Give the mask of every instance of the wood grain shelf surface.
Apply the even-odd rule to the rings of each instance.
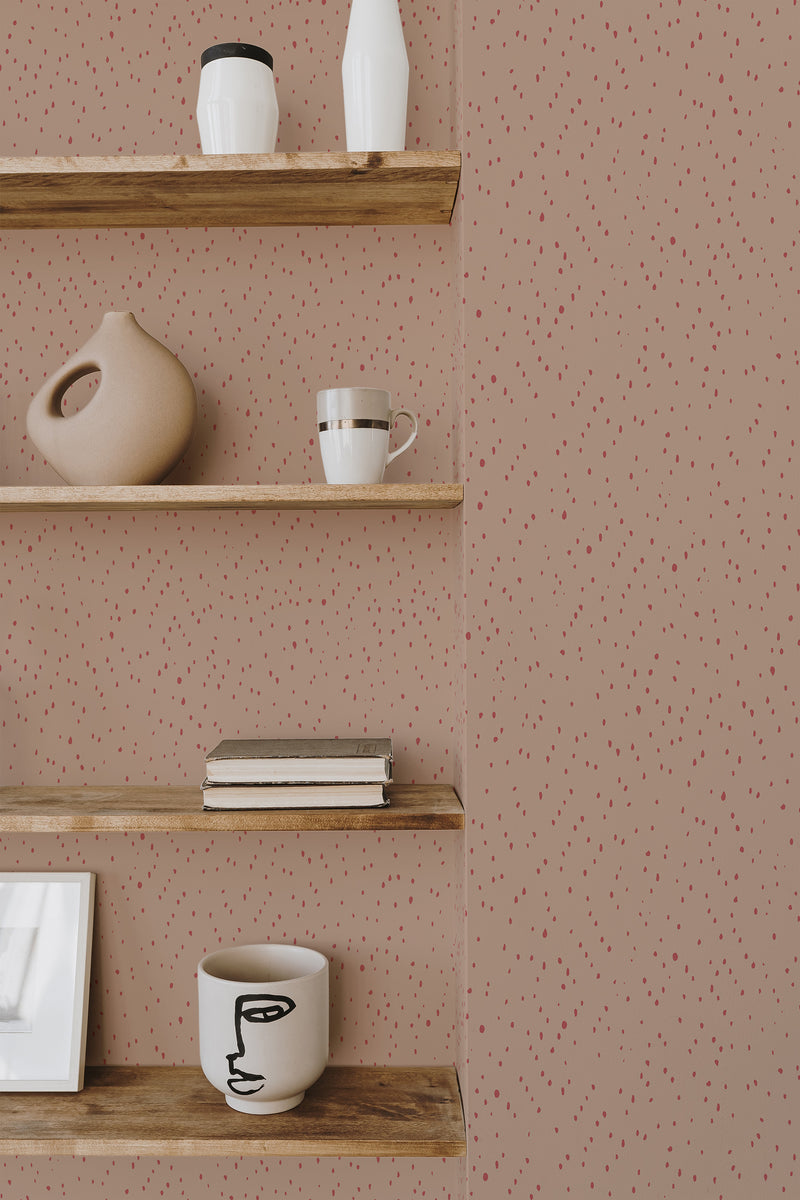
[[[405,483],[401,484],[355,485],[304,484],[288,485],[213,485],[75,486],[0,487],[0,511],[11,512],[38,511],[78,511],[224,509],[244,510],[445,509],[458,507],[463,501],[463,485],[458,483]]]
[[[307,832],[331,830],[460,830],[464,828],[464,810],[454,789],[446,785],[404,785],[395,783],[388,786],[389,806],[385,808],[249,810],[243,811],[204,811],[200,787],[143,785],[67,787],[55,786],[0,787],[0,833],[69,832],[221,832],[268,831]]]
[[[147,1156],[349,1156],[456,1157],[466,1153],[465,1127],[456,1071],[451,1067],[329,1067],[295,1110],[268,1116],[245,1116],[228,1107],[222,1095],[207,1082],[199,1067],[87,1067],[84,1091],[76,1093],[0,1093],[0,1155]]]
[[[277,153],[268,155],[170,156],[33,157],[0,159],[0,229],[44,228],[285,226],[449,224],[456,198],[461,168],[460,151],[434,151]]]

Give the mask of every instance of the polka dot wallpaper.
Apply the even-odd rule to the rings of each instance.
[[[223,734],[389,731],[395,740],[398,779],[456,783],[467,807],[466,834],[3,835],[2,869],[94,869],[98,877],[88,1061],[195,1063],[194,966],[205,949],[257,936],[311,943],[330,955],[333,968],[333,1062],[457,1063],[469,1132],[467,1160],[0,1159],[2,1196],[423,1197],[750,1197],[797,1195],[797,686],[798,509],[795,476],[798,299],[796,130],[800,88],[797,3],[778,0],[767,9],[705,1],[410,5],[400,0],[411,66],[407,147],[460,147],[464,174],[454,223],[448,228],[29,231],[3,235],[0,484],[58,482],[24,432],[31,396],[114,308],[127,310],[176,353],[195,379],[201,420],[174,482],[320,482],[314,392],[337,382],[374,382],[421,415],[421,435],[387,480],[465,479],[465,508],[448,513],[272,513],[6,514],[2,519],[1,782],[199,782],[205,750]],[[11,2],[0,62],[0,154],[195,153],[199,52],[217,40],[254,40],[274,53],[281,118],[278,150],[343,149],[340,67],[347,3]],[[67,407],[83,403],[94,383],[85,379],[68,392]]]
[[[411,782],[456,782],[463,738],[462,584],[459,577],[460,512],[6,514],[3,520],[2,782],[19,783],[201,783],[205,751],[223,736],[388,733],[394,738],[396,778]],[[45,380],[88,340],[107,310],[126,310],[176,354],[195,380],[199,404],[198,432],[171,482],[305,483],[324,479],[316,441],[315,392],[338,383],[389,387],[395,404],[420,414],[420,434],[413,448],[386,471],[390,482],[460,479],[456,442],[460,417],[452,380],[459,367],[457,228],[407,228],[26,231],[4,234],[0,308],[3,330],[1,483],[38,485],[59,482],[24,432],[27,404]],[[195,964],[212,947],[265,938],[316,945],[332,964],[332,1063],[452,1064],[463,1057],[463,835],[400,834],[3,836],[3,869],[90,869],[98,878],[87,1059],[91,1063],[198,1063]],[[99,3],[36,6],[16,1],[2,54],[0,137],[3,155],[193,153],[200,149],[194,116],[201,49],[221,40],[253,40],[273,52],[281,117],[278,150],[343,149],[340,69],[348,4],[111,5]],[[2,1196],[254,1196],[461,1196],[465,1169],[460,1161],[5,1159]],[[430,8],[405,16],[412,72],[408,146],[455,146],[454,13]],[[97,381],[93,376],[68,390],[65,412],[85,404]]]
[[[797,1043],[798,421],[798,7],[646,1],[642,4],[470,6],[464,42],[466,468],[469,1058],[470,1193],[481,1196],[737,1198],[797,1195]]]

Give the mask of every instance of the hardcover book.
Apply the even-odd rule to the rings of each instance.
[[[203,806],[205,810],[303,808],[384,807],[389,806],[381,783],[333,784],[320,783],[312,784],[213,784],[206,781],[203,785]]]
[[[312,738],[308,739],[225,739],[206,756],[206,776],[209,783],[227,784],[232,783],[262,784],[269,783],[384,783],[392,781],[392,743],[390,738],[367,739],[347,738]]]

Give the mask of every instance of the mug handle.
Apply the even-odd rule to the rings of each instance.
[[[416,437],[418,432],[418,421],[416,416],[408,410],[402,409],[399,409],[390,411],[390,428],[394,426],[399,417],[405,417],[412,423],[412,432],[405,442],[397,449],[389,454],[386,461],[386,466],[390,463],[412,444]]]

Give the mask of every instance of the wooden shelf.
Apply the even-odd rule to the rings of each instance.
[[[82,486],[0,487],[0,511],[12,512],[33,511],[75,511],[225,509],[452,509],[463,503],[463,485],[455,483],[352,485],[161,485],[126,487],[122,486]]]
[[[444,785],[404,785],[395,783],[388,786],[389,807],[361,809],[298,809],[230,811],[203,811],[200,787],[176,786],[131,785],[112,787],[0,786],[0,833],[23,832],[172,832],[378,830],[463,830],[465,814],[454,788]]]
[[[268,155],[172,156],[36,157],[0,159],[0,229],[116,227],[181,227],[309,225],[449,224],[459,184],[461,152],[443,151],[281,153]]]
[[[0,1093],[0,1155],[145,1156],[353,1156],[454,1157],[466,1154],[466,1137],[456,1071],[452,1067],[408,1068],[329,1067],[294,1111],[267,1116],[248,1116],[234,1111],[207,1081],[198,1067],[87,1067],[84,1091],[76,1093]]]

